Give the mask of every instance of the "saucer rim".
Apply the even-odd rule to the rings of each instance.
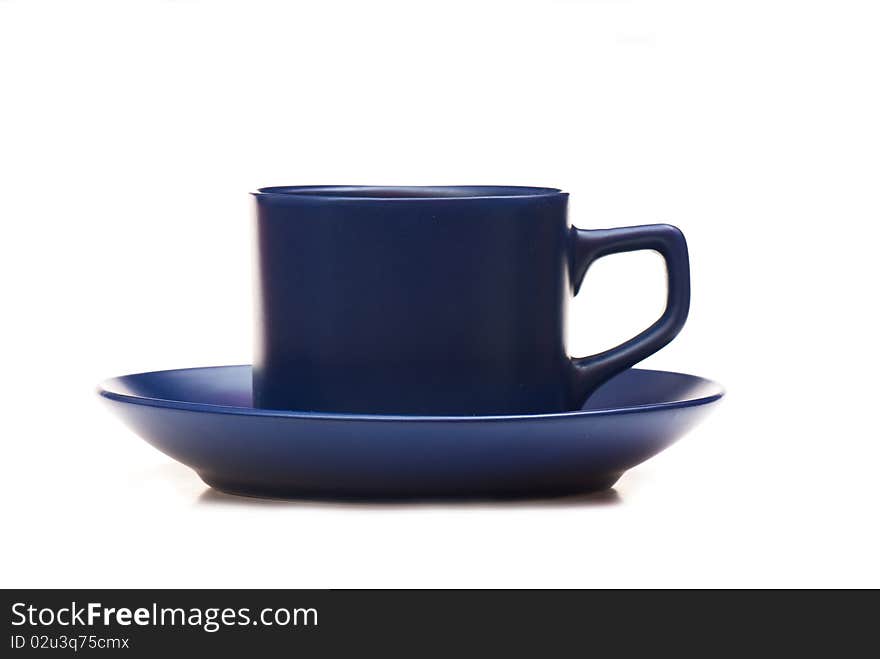
[[[727,392],[718,382],[701,376],[659,369],[649,369],[633,368],[628,370],[672,374],[697,379],[710,386],[714,393],[686,400],[651,403],[623,407],[530,414],[501,415],[425,415],[334,413],[270,409],[201,403],[120,393],[113,385],[126,378],[165,373],[228,368],[251,368],[252,364],[234,364],[159,370],[128,374],[106,379],[97,386],[97,394],[104,399],[129,404],[194,412],[228,414],[243,416],[278,417],[312,420],[346,421],[425,422],[471,423],[487,421],[491,422],[565,419],[647,412],[647,411],[677,409],[705,405],[721,400]]]

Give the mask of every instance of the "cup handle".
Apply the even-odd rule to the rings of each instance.
[[[576,402],[582,404],[594,389],[618,373],[628,368],[664,347],[680,332],[688,315],[690,300],[690,279],[687,243],[681,231],[676,227],[665,224],[657,224],[611,229],[585,230],[572,227],[570,271],[573,294],[577,295],[588,268],[595,260],[610,254],[642,250],[655,250],[662,255],[666,263],[668,287],[666,308],[660,318],[648,328],[633,338],[611,349],[592,356],[572,359]]]

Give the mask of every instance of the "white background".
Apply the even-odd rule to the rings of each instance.
[[[2,285],[2,586],[281,587],[450,586],[880,586],[878,523],[878,221],[880,217],[880,17],[876,2],[747,1],[317,2],[205,1],[56,2],[0,0],[0,281]],[[644,364],[717,378],[729,389],[724,405],[679,444],[624,476],[612,495],[520,504],[357,505],[252,501],[211,493],[192,472],[146,445],[107,412],[93,392],[100,379],[130,372],[250,361],[251,251],[249,190],[261,185],[308,184],[518,184],[562,187],[572,194],[572,220],[587,229],[666,221],[684,229],[692,254],[693,301],[689,323],[676,341]],[[607,258],[593,268],[571,314],[571,349],[577,355],[606,348],[646,326],[662,310],[663,264],[650,253]]]

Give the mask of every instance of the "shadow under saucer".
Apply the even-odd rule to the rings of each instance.
[[[464,497],[388,498],[335,497],[284,499],[230,494],[208,487],[196,499],[196,505],[222,506],[309,507],[324,507],[347,508],[361,510],[369,509],[382,510],[421,507],[452,507],[493,508],[518,507],[541,508],[586,507],[601,507],[621,504],[623,500],[618,491],[612,488],[584,494],[551,496],[539,498],[531,497]]]

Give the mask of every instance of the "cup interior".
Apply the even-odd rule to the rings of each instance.
[[[560,194],[561,190],[554,188],[515,186],[275,186],[260,188],[256,193],[260,195],[281,195],[338,198],[412,199],[463,198],[522,197],[542,196]]]

